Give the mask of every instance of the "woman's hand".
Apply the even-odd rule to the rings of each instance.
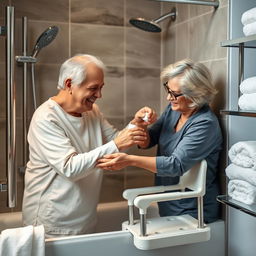
[[[146,131],[143,128],[137,127],[130,129],[123,129],[123,130],[119,132],[118,136],[114,139],[114,141],[119,150],[125,149],[131,146],[136,145],[140,145],[138,146],[145,145],[147,140],[148,140],[148,135]]]
[[[106,170],[119,170],[125,168],[125,167],[130,165],[129,159],[129,155],[125,153],[115,153],[113,154],[105,155],[103,158],[99,159],[98,159],[96,167],[99,168]]]
[[[157,120],[157,116],[154,110],[150,108],[145,106],[146,107],[144,107],[137,111],[134,118],[131,122],[131,123],[137,125],[135,126],[143,127],[147,126],[153,123]],[[144,117],[147,116],[147,118]]]

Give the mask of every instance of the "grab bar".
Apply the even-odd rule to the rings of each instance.
[[[7,6],[6,9],[6,53],[7,57],[6,68],[7,80],[6,78],[7,86],[7,173],[8,195],[8,207],[13,209],[16,205],[16,172],[15,168],[16,146],[16,97],[15,93],[14,70],[14,6]]]

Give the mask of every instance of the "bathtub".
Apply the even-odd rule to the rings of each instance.
[[[194,255],[201,256],[225,256],[224,221],[220,220],[209,225],[211,228],[211,239],[206,242],[191,244],[144,251],[136,248],[133,242],[133,237],[129,231],[121,230],[122,223],[128,219],[127,201],[99,204],[98,209],[98,223],[96,229],[96,233],[85,235],[74,236],[59,238],[46,239],[45,250],[45,256],[85,256],[89,255],[98,256],[104,255],[141,256],[168,256],[178,254],[184,256],[190,256]],[[13,213],[0,214],[0,231],[9,228],[14,228],[22,226],[21,221],[21,212]],[[149,209],[148,214],[148,218],[158,216],[157,205],[152,205]],[[138,218],[138,213],[135,211],[135,218]]]

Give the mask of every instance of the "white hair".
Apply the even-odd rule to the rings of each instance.
[[[59,74],[58,84],[57,88],[60,89],[64,89],[65,87],[65,83],[66,79],[70,78],[72,86],[75,85],[79,86],[85,81],[87,72],[87,64],[92,63],[93,63],[98,67],[104,71],[105,70],[105,66],[102,61],[98,58],[92,55],[84,54],[78,54],[74,56],[65,61],[61,66]]]
[[[189,59],[185,59],[172,64],[167,66],[161,73],[161,78],[162,82],[166,82],[175,77],[180,77],[180,85],[181,93],[183,93],[185,97],[189,99],[193,102],[189,107],[200,107],[206,104],[209,104],[213,99],[217,91],[215,87],[212,82],[212,78],[210,72],[206,66],[199,62],[195,63]]]

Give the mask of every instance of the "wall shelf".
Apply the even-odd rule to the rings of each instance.
[[[250,205],[248,205],[233,199],[226,195],[221,195],[217,196],[217,201],[218,201],[224,204],[237,209],[248,214],[253,216],[256,217],[256,204]]]
[[[238,58],[239,56],[238,63],[238,81],[240,85],[243,80],[244,80],[244,49],[247,48],[252,48],[256,49],[256,35],[252,35],[250,36],[242,37],[230,40],[223,41],[220,43],[221,47],[237,47],[239,51]],[[238,110],[221,110],[220,113],[223,114],[230,115],[243,116],[252,117],[256,117],[256,112],[252,111],[245,111],[238,108]],[[240,96],[240,92],[239,85],[238,86],[238,97]]]
[[[231,40],[222,41],[221,44],[220,42],[221,47],[239,47],[239,45],[243,44],[243,47],[246,48],[256,48],[256,35],[250,35],[252,36],[243,37]]]
[[[247,111],[237,110],[221,110],[220,112],[221,114],[230,115],[242,116],[251,117],[256,117],[256,112]]]

